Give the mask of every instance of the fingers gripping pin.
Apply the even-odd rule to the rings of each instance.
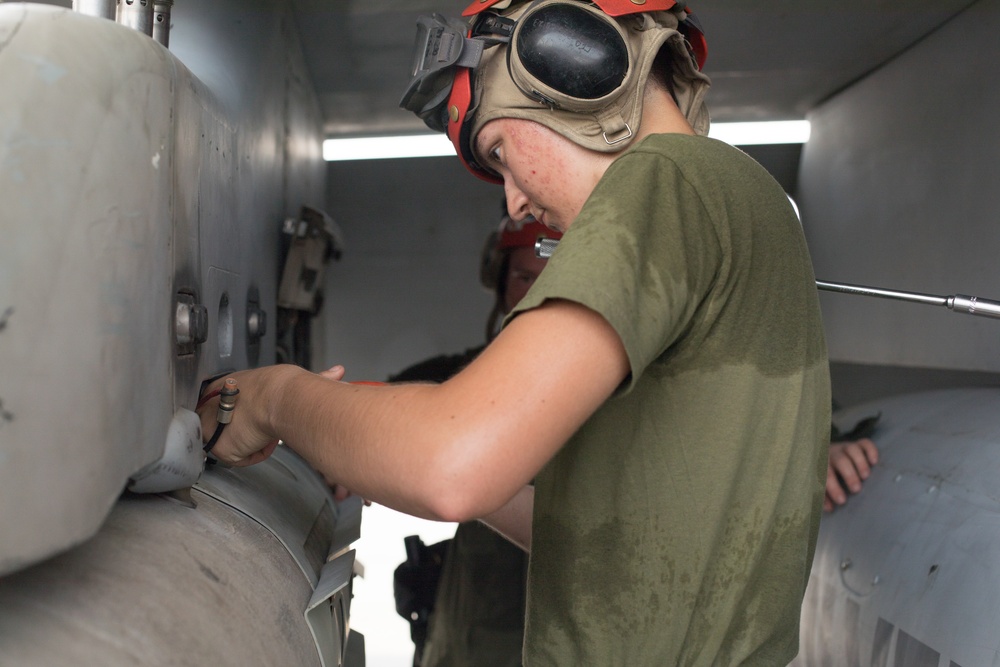
[[[221,435],[226,425],[231,422],[234,409],[236,404],[236,400],[239,393],[237,382],[234,378],[227,378],[220,392],[220,400],[217,415],[217,419],[218,425],[210,440],[205,444],[204,449],[206,453],[210,452],[217,442]]]

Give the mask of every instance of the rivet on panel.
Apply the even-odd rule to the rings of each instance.
[[[449,114],[451,121],[457,123],[459,119],[459,111],[456,105],[452,105],[449,109]]]

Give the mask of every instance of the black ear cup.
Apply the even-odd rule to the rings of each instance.
[[[517,53],[524,69],[541,83],[565,95],[582,100],[593,100],[607,96],[621,86],[628,72],[629,60],[627,45],[618,30],[607,20],[574,4],[551,4],[529,13],[521,21],[520,29],[515,36]]]

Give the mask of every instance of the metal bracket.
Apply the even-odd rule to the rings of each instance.
[[[335,222],[323,211],[304,206],[298,218],[289,218],[284,222],[283,231],[292,237],[279,288],[277,306],[281,308],[304,311],[314,314],[318,311],[319,302],[317,296],[323,281],[325,266],[331,258],[339,259],[343,250],[342,236]]]
[[[326,563],[322,569],[318,583],[304,613],[306,621],[316,643],[322,667],[339,667],[343,664],[347,643],[352,579],[354,575],[355,551],[351,550]]]
[[[202,434],[200,418],[196,413],[189,410],[179,409],[175,414],[169,426],[163,456],[155,462],[143,468],[133,475],[128,484],[129,490],[138,493],[158,493],[172,491],[192,486],[198,479],[204,470],[205,458],[202,451]]]
[[[193,354],[197,346],[205,342],[208,336],[208,314],[206,306],[196,303],[195,295],[184,292],[179,292],[176,297],[175,314],[175,337],[179,355]]]

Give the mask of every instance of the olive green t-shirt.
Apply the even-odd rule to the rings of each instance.
[[[473,521],[459,525],[448,549],[430,622],[426,645],[420,663],[421,667],[521,667],[522,643],[524,628],[525,593],[527,553],[481,523]]]
[[[615,328],[628,354],[632,374],[617,393],[594,414],[537,476],[528,589],[525,665],[665,666],[682,665],[784,665],[796,656],[800,606],[812,559],[822,502],[830,419],[828,363],[814,277],[800,225],[781,187],[750,157],[728,145],[705,137],[654,134],[623,154],[611,165],[515,314],[556,298],[578,302],[602,315]]]

